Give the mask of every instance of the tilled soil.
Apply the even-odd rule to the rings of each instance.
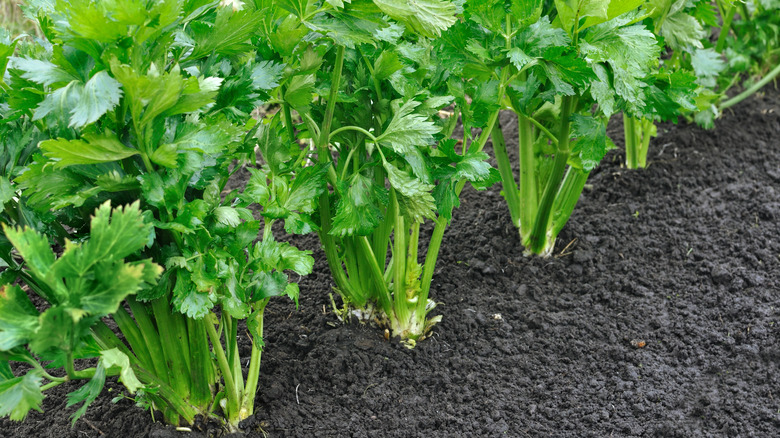
[[[710,132],[688,124],[662,126],[651,148],[647,170],[629,171],[622,166],[623,150],[612,151],[592,176],[575,212],[559,237],[554,258],[524,258],[498,186],[483,192],[467,189],[444,240],[431,294],[444,318],[432,337],[411,350],[385,339],[381,330],[360,324],[342,325],[330,310],[331,280],[315,237],[294,238],[296,246],[315,250],[315,273],[302,280],[300,310],[280,298],[267,309],[266,341],[256,415],[242,425],[250,437],[422,437],[544,436],[567,437],[780,437],[780,118],[779,93],[769,90],[730,110]],[[198,426],[191,435],[157,423],[127,399],[111,403],[122,388],[115,384],[91,406],[87,414],[71,428],[65,394],[75,388],[63,386],[47,393],[44,415],[33,412],[23,424],[0,420],[0,437],[153,437],[218,435],[213,426]],[[511,153],[516,157],[516,123],[506,115],[502,118]],[[609,128],[618,146],[623,143],[620,122]]]

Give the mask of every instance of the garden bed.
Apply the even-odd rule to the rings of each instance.
[[[648,170],[626,171],[621,150],[611,152],[589,180],[590,185],[558,240],[553,259],[525,258],[497,185],[485,192],[466,191],[444,239],[431,294],[444,318],[430,338],[411,351],[372,327],[340,324],[330,309],[331,282],[323,254],[315,250],[315,272],[302,280],[300,309],[280,299],[267,309],[265,347],[256,415],[242,424],[249,436],[291,437],[396,436],[456,437],[491,436],[662,436],[776,436],[780,434],[780,179],[780,94],[772,89],[730,110],[711,132],[689,125],[662,125],[650,151]],[[44,414],[32,413],[23,424],[0,419],[0,437],[192,436],[155,422],[128,399],[110,402],[123,387],[109,383],[114,392],[104,392],[72,429],[68,418],[76,408],[65,408],[68,384],[46,393]],[[313,235],[293,241],[301,248],[316,249],[318,240]],[[512,155],[515,123],[507,118],[503,123]],[[615,140],[623,136],[619,123],[609,129]],[[215,435],[217,430],[206,425],[204,435]],[[242,334],[242,345],[248,349],[248,337]]]

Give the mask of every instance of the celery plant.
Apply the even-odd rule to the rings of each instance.
[[[265,28],[269,35],[280,32],[300,36],[297,44],[269,39],[269,47],[289,69],[277,97],[288,133],[310,140],[318,165],[327,169],[328,191],[320,195],[317,211],[319,233],[333,279],[347,309],[362,318],[374,320],[410,345],[425,337],[439,317],[427,317],[435,304],[429,297],[433,273],[442,238],[458,196],[466,181],[485,182],[492,176],[481,150],[488,137],[487,132],[468,147],[456,152],[454,140],[448,140],[456,120],[442,121],[435,114],[454,99],[446,94],[445,69],[433,60],[427,37],[435,36],[455,22],[456,5],[438,0],[415,3],[384,1],[355,1],[341,5],[311,2],[304,9],[279,8],[270,14]],[[424,220],[436,221],[426,255],[419,254],[420,226]],[[292,113],[301,116],[302,124],[294,124]],[[299,93],[303,86],[309,92]]]
[[[638,113],[623,112],[626,152],[626,166],[633,169],[645,167],[649,141],[656,133],[655,121],[676,121],[678,116],[694,114],[694,121],[710,129],[722,111],[743,100],[780,74],[780,68],[775,68],[780,42],[780,34],[777,29],[779,4],[722,0],[715,2],[703,1],[664,0],[651,2],[647,5],[648,15],[647,22],[658,36],[662,37],[670,57],[662,61],[663,68],[647,79],[650,89],[646,94],[647,105]],[[757,81],[737,96],[730,98],[726,95],[732,87],[745,81]],[[718,38],[714,42],[709,38],[714,29],[718,29]]]
[[[274,124],[250,120],[249,113],[277,85],[283,66],[255,58],[250,41],[257,37],[264,12],[248,4],[240,11],[197,2],[83,1],[33,4],[48,45],[9,59],[9,81],[3,89],[3,121],[32,124],[39,135],[7,144],[14,150],[35,150],[27,165],[6,180],[13,197],[31,213],[26,222],[47,233],[7,226],[4,233],[16,252],[0,247],[8,268],[4,271],[0,305],[0,412],[18,420],[40,405],[44,390],[71,380],[89,380],[69,396],[69,404],[84,403],[74,415],[74,421],[98,395],[107,375],[117,375],[139,403],[161,411],[169,424],[193,423],[196,415],[223,417],[227,429],[233,430],[253,412],[263,344],[263,311],[272,296],[286,295],[297,301],[298,287],[286,273],[308,274],[314,265],[310,254],[274,239],[272,214],[255,220],[249,206],[272,210],[282,207],[291,215],[312,211],[312,201],[323,189],[324,179],[315,172],[268,172],[258,175],[246,189],[224,193],[228,179],[241,163],[254,160],[257,145],[267,163],[286,163],[285,154],[299,146],[269,135]],[[239,321],[244,321],[253,341],[248,362],[238,353]],[[13,376],[8,361],[23,361],[34,367],[24,376]],[[100,357],[96,367],[78,370],[82,357]],[[28,292],[48,303],[41,312],[31,305]],[[115,334],[100,318],[112,317],[120,332]],[[62,242],[64,251],[56,257],[49,240]],[[25,223],[9,213],[2,219],[21,225]],[[18,279],[29,292],[11,284]]]
[[[560,0],[546,7],[543,1],[519,2],[510,6],[484,1],[467,1],[465,5],[465,21],[453,27],[445,37],[441,49],[442,56],[467,83],[492,80],[507,86],[494,96],[494,105],[511,110],[518,116],[519,138],[519,179],[513,174],[500,125],[492,128],[493,147],[512,221],[519,230],[522,243],[528,253],[548,255],[552,252],[556,237],[571,215],[589,174],[612,145],[606,135],[606,119],[618,109],[627,109],[638,112],[644,104],[644,95],[647,84],[642,81],[658,58],[659,50],[653,35],[638,23],[644,16],[636,9],[644,2],[593,2]]]

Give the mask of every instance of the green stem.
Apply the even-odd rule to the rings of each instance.
[[[421,290],[418,296],[417,308],[415,314],[417,318],[425,318],[426,314],[425,310],[427,305],[432,279],[439,253],[444,233],[451,220],[443,216],[439,216],[434,227],[426,254],[421,277]],[[481,152],[485,145],[499,117],[499,110],[492,113],[488,120],[488,124],[482,132],[476,143],[471,145],[470,150],[473,146],[475,152]],[[466,179],[462,179],[456,184],[455,191],[456,196],[459,196],[466,184]]]
[[[392,298],[383,274],[382,270],[377,262],[377,259],[366,236],[360,236],[358,239],[358,243],[365,259],[368,265],[369,270],[374,282],[378,295],[378,299],[380,306],[385,313],[389,315],[392,311]]]
[[[158,397],[163,400],[169,405],[170,409],[179,415],[189,424],[193,424],[196,416],[198,413],[194,407],[187,403],[184,397],[164,382],[158,378],[158,376],[142,367],[138,366],[133,366],[133,370],[139,379],[144,382],[155,388]],[[172,424],[177,424],[177,421]]]
[[[363,294],[352,287],[343,269],[339,256],[335,238],[330,234],[331,226],[331,216],[329,196],[329,192],[327,189],[319,198],[320,226],[319,236],[324,248],[327,262],[335,283],[340,292],[351,301],[366,301],[361,298]],[[318,156],[319,163],[327,163],[331,162],[329,143],[332,121],[339,87],[341,80],[345,50],[344,46],[338,46],[334,68],[332,75],[331,86],[323,122],[317,142]]]
[[[225,331],[225,344],[227,348],[227,357],[232,369],[232,373],[234,384],[234,392],[237,394],[241,394],[244,386],[243,375],[243,371],[241,366],[237,340],[238,340],[238,326],[237,321],[230,316],[227,312],[222,312],[222,319],[224,323]]]
[[[290,105],[286,101],[282,104],[285,123],[286,129],[291,141],[295,141],[295,137],[294,128],[292,120]],[[282,95],[284,95],[286,91],[286,87],[284,85],[281,89]]]
[[[65,381],[53,381],[49,383],[42,386],[41,387],[41,392],[44,392],[54,387],[61,385]]]
[[[656,135],[656,129],[654,125],[654,121],[651,119],[642,119],[640,126],[641,140],[639,150],[639,163],[640,168],[645,168],[647,165],[647,157],[649,149],[649,144],[652,137]]]
[[[578,201],[590,173],[583,170],[570,167],[567,172],[555,201],[551,232],[551,240],[554,241],[560,231],[568,221]]]
[[[558,143],[558,140],[552,132],[551,132],[538,121],[531,117],[526,117],[519,114],[518,113],[518,117],[522,117],[526,121],[532,124],[537,128],[557,147]],[[531,135],[531,141],[533,141],[533,137]],[[532,128],[529,132],[533,132]]]
[[[137,357],[141,365],[150,370],[156,370],[154,361],[142,334],[141,331],[136,323],[124,308],[121,305],[118,310],[113,314],[113,318],[122,333]],[[105,330],[111,331],[104,325],[96,329],[104,338],[107,334]],[[113,341],[109,337],[106,341]],[[125,346],[123,345],[120,340],[120,345]],[[167,376],[167,373],[162,375]]]
[[[732,4],[729,8],[723,20],[723,25],[721,28],[720,34],[716,44],[716,48],[715,49],[717,53],[722,53],[725,47],[726,40],[730,31],[732,22],[737,8]]]
[[[771,81],[780,74],[780,65],[778,65],[766,75],[766,76],[749,88],[736,96],[727,100],[718,106],[721,111],[733,106],[741,102],[754,93],[761,89],[765,85]]]
[[[242,395],[242,404],[240,414],[242,420],[254,414],[254,402],[259,382],[259,377],[262,354],[262,345],[264,333],[264,311],[269,299],[264,299],[257,303],[255,307],[255,311],[252,316],[257,326],[256,334],[260,338],[256,339],[253,334],[251,355],[245,388]]]
[[[388,207],[388,211],[385,212],[384,219],[372,234],[372,251],[376,259],[377,265],[384,269],[388,266],[387,261],[387,256],[393,224],[393,219]],[[385,186],[386,172],[383,167],[375,167],[373,171],[374,173],[374,181],[381,187]]]
[[[103,321],[98,321],[91,329],[93,336],[101,350],[106,350],[116,348],[127,355],[130,359],[132,363],[137,363],[150,369],[153,369],[151,359],[149,362],[149,366],[144,365],[139,359],[113,332]],[[142,338],[137,342],[143,345],[141,348],[147,348]]]
[[[625,141],[626,165],[628,169],[638,169],[639,142],[637,136],[637,123],[636,119],[623,112],[624,135]]]
[[[187,365],[187,360],[182,349],[184,344],[188,342],[187,338],[182,338],[174,320],[174,315],[171,308],[167,302],[167,298],[163,297],[152,301],[151,304],[154,316],[157,324],[162,351],[165,358],[167,367],[170,371],[168,375],[171,377],[171,385],[176,392],[180,394],[186,400],[190,394],[191,380],[189,367]]]
[[[225,392],[227,396],[228,404],[225,414],[230,425],[237,426],[239,415],[239,395],[235,391],[235,382],[232,373],[232,369],[229,363],[221,342],[220,338],[216,331],[213,323],[207,321],[205,325],[209,337],[211,341],[212,347],[225,384]]]
[[[554,201],[563,179],[565,170],[569,157],[570,118],[574,104],[574,97],[565,95],[562,99],[561,122],[558,147],[557,147],[552,171],[545,188],[529,240],[530,247],[528,248],[532,253],[546,255],[551,251],[553,242],[548,240],[548,234]]]
[[[394,219],[393,252],[394,274],[393,284],[394,306],[395,318],[405,324],[408,322],[409,312],[406,293],[406,245],[407,229],[404,216],[401,213],[395,190],[391,188],[391,206]]]
[[[408,243],[407,242],[408,252],[407,267],[412,266],[418,263],[418,247],[419,243],[420,223],[416,222],[411,225],[411,234]]]
[[[536,161],[534,147],[534,128],[532,124],[537,122],[531,118],[518,114],[518,124],[519,134],[518,138],[520,181],[520,213],[519,218],[520,224],[520,234],[523,245],[527,245],[527,240],[530,236],[539,203],[538,196],[538,190],[536,176]],[[557,147],[557,138],[554,143]]]
[[[196,320],[188,317],[187,321],[188,337],[190,342],[191,364],[190,370],[192,377],[192,392],[190,397],[190,401],[193,405],[198,407],[202,412],[206,412],[213,398],[212,389],[211,385],[214,383],[215,378],[211,358],[205,324],[205,319]]]
[[[159,378],[168,384],[171,384],[173,370],[166,365],[165,358],[160,340],[161,336],[151,319],[144,304],[140,303],[133,297],[128,297],[127,301],[133,313],[134,320],[137,324],[151,358],[154,371]],[[126,326],[132,325],[132,320],[122,322]],[[120,329],[125,332],[124,328],[120,325]],[[120,320],[117,320],[118,325]]]
[[[507,203],[513,225],[519,228],[521,223],[520,219],[521,209],[521,204],[518,187],[507,152],[504,136],[499,121],[493,125],[491,135],[494,154],[502,181],[503,191],[503,195]]]

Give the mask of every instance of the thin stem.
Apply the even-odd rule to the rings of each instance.
[[[416,315],[417,318],[424,318],[433,275],[438,257],[444,233],[450,221],[450,220],[443,216],[439,216],[436,221],[429,243],[428,250],[426,254],[421,277],[421,290],[418,296]],[[472,143],[471,147],[478,152],[482,151],[492,130],[498,119],[499,111],[495,110],[488,119],[488,124],[482,132],[476,144]],[[466,179],[462,179],[456,184],[455,191],[456,196],[459,196],[465,186]]]
[[[345,126],[335,130],[331,132],[330,136],[333,137],[339,133],[347,131],[355,131],[363,134],[369,138],[373,143],[377,143],[377,138],[372,133],[368,131],[363,128],[356,126]]]
[[[66,381],[53,381],[49,383],[44,385],[40,388],[42,392],[45,392],[47,390],[60,385]]]
[[[539,122],[531,117],[519,116],[526,119],[535,126],[557,147],[558,143],[558,138],[550,131]]]
[[[294,141],[295,137],[294,130],[291,113],[290,105],[286,101],[282,104],[285,123],[286,129],[291,141]],[[284,85],[281,89],[282,95],[286,92],[286,88]]]
[[[730,31],[732,22],[737,9],[733,3],[729,8],[725,15],[723,19],[723,25],[721,28],[719,37],[717,41],[715,51],[718,53],[722,53],[725,47],[726,40]]]
[[[719,108],[721,111],[733,106],[741,102],[754,93],[761,89],[765,85],[771,81],[780,74],[780,65],[778,65],[766,75],[766,76],[749,88],[736,96],[720,104]]]
[[[319,198],[320,223],[321,227],[319,234],[325,251],[327,261],[334,280],[341,293],[353,300],[359,300],[362,294],[352,287],[342,267],[334,237],[329,234],[332,226],[329,196],[327,189]],[[319,163],[329,163],[331,160],[329,148],[330,131],[339,87],[341,80],[345,50],[344,46],[339,46],[337,50],[336,59],[332,76],[331,86],[323,123],[319,133],[317,144],[318,154]]]

